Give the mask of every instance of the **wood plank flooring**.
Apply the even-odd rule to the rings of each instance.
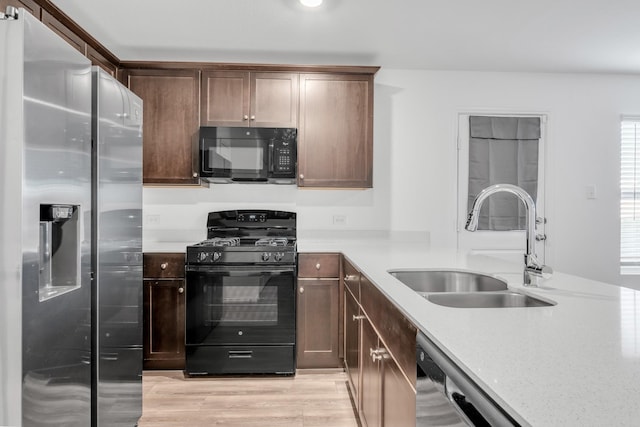
[[[206,426],[279,427],[358,427],[347,387],[345,372],[313,373],[298,372],[294,377],[207,378],[184,378],[182,371],[145,371],[143,375],[143,415],[139,422],[138,427],[202,427]]]

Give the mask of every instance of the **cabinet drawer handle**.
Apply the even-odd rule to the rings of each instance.
[[[318,271],[321,267],[321,264],[319,263],[318,262],[315,266],[315,267]]]
[[[184,293],[184,289],[183,287],[179,287],[178,289],[178,293],[180,294]]]
[[[301,294],[304,293],[304,287],[300,287],[299,290],[299,291]]]
[[[353,321],[357,321],[364,320],[366,317],[363,315],[353,315],[352,319]]]
[[[168,268],[168,263],[164,262],[166,263],[162,263],[160,266],[161,270],[166,270],[167,266]]]
[[[228,358],[231,359],[248,359],[252,358],[252,351],[229,351],[228,354]]]
[[[370,348],[370,355],[372,359],[373,362],[376,362],[384,360],[389,358],[386,349],[382,348],[378,348],[374,350],[374,349]]]

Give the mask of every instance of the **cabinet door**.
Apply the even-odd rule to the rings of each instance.
[[[297,338],[296,342],[297,354],[297,368],[321,368],[340,367],[339,348],[339,280],[327,280],[299,279],[297,296]]]
[[[199,71],[187,70],[128,70],[128,87],[143,100],[143,182],[151,184],[198,184],[198,157],[197,138],[199,127],[198,123],[199,87]]]
[[[416,420],[416,393],[402,373],[400,369],[393,359],[388,357],[384,359],[383,378],[383,406],[382,410],[383,418],[382,425],[390,427],[397,426],[409,427],[415,426]]]
[[[344,323],[344,362],[345,368],[353,393],[356,406],[359,406],[360,357],[361,323],[364,316],[361,315],[360,309],[354,296],[345,288],[344,293],[345,308]]]
[[[4,13],[7,6],[13,6],[17,8],[23,7],[24,8],[39,20],[41,19],[41,7],[33,0],[0,0],[0,12]]]
[[[306,74],[300,76],[300,109],[298,143],[299,186],[312,187],[324,187],[365,188],[372,187],[373,115],[373,76],[367,75]]]
[[[235,71],[204,71],[202,76],[201,125],[206,126],[249,126],[249,113],[250,83],[249,72]]]
[[[297,127],[298,93],[298,74],[290,73],[228,71],[204,71],[203,76],[201,114],[201,126],[249,126],[272,127]]]
[[[180,279],[176,280],[144,280],[144,369],[184,369],[185,347],[185,304],[184,281]]]
[[[360,404],[360,418],[364,425],[368,427],[376,427],[381,426],[382,420],[382,363],[372,357],[372,353],[380,349],[377,334],[367,319],[362,321],[361,375]]]
[[[293,128],[297,127],[298,98],[299,85],[297,73],[287,73],[257,72],[250,75],[251,80],[250,113],[249,121],[251,126],[272,127],[289,127]]]

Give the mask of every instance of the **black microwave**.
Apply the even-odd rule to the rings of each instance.
[[[259,183],[296,184],[297,146],[297,130],[293,128],[225,127],[201,127],[199,134],[200,168],[200,177],[209,181],[223,183],[238,182]]]

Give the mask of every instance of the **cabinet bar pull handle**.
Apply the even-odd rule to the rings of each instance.
[[[357,321],[364,320],[366,317],[363,315],[353,315],[352,319],[353,321]]]
[[[229,351],[228,355],[229,359],[245,359],[252,358],[252,351]]]

